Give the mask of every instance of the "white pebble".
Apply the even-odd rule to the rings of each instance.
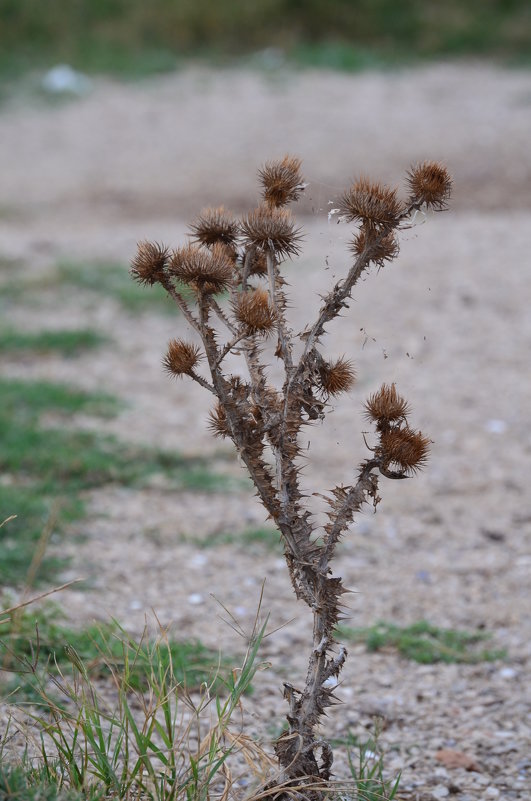
[[[129,607],[132,610],[140,610],[143,606],[140,600],[136,599],[135,599],[130,602]]]
[[[498,419],[490,419],[485,424],[485,430],[490,433],[499,434],[504,433],[507,429],[507,424],[504,420]]]
[[[517,672],[514,668],[508,667],[504,667],[499,670],[499,673],[500,677],[510,679],[515,678],[517,674]]]
[[[188,603],[192,605],[197,605],[202,604],[204,600],[202,595],[198,593],[193,593],[188,596]]]
[[[432,796],[437,799],[441,799],[447,797],[449,794],[449,790],[446,786],[438,785],[432,791]]]

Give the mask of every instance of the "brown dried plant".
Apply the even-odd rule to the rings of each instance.
[[[299,253],[302,237],[286,204],[299,198],[305,187],[298,158],[288,157],[265,165],[259,173],[264,203],[238,220],[222,207],[204,210],[190,230],[193,243],[172,252],[159,244],[141,243],[132,265],[132,276],[142,284],[160,283],[177,303],[203,347],[173,339],[164,360],[165,369],[177,376],[187,375],[211,392],[215,400],[209,423],[213,435],[231,438],[250,475],[260,499],[282,535],[285,558],[295,595],[309,606],[313,616],[313,634],[305,683],[301,690],[285,683],[288,729],[274,744],[281,769],[275,787],[309,781],[307,797],[312,796],[311,786],[330,780],[333,758],[331,746],[317,735],[318,723],[335,700],[334,693],[347,653],[343,646],[338,647],[334,635],[342,610],[342,596],[346,591],[339,576],[333,575],[331,567],[338,543],[364,503],[379,503],[379,476],[402,480],[424,467],[429,453],[429,438],[409,425],[410,406],[393,385],[384,385],[366,401],[365,413],[375,428],[375,442],[367,459],[358,466],[355,483],[333,487],[326,498],[328,523],[319,531],[305,503],[300,481],[300,435],[303,427],[326,416],[329,399],[352,388],[355,378],[354,365],[346,358],[326,359],[321,352],[325,326],[347,308],[355,285],[372,264],[380,268],[398,255],[397,231],[410,225],[413,213],[424,207],[437,211],[446,208],[452,182],[444,165],[429,161],[413,167],[407,175],[408,199],[400,201],[397,190],[360,177],[339,200],[344,222],[357,225],[349,245],[353,258],[344,275],[324,298],[316,319],[298,336],[289,328],[282,261]],[[280,390],[271,384],[263,358],[263,340],[274,335],[277,341],[275,355],[283,364],[283,383]],[[246,379],[232,375],[225,369],[228,354],[240,355],[245,363]],[[207,361],[209,377],[201,376],[195,369],[201,360]],[[195,303],[186,300],[180,288],[184,284],[193,290]],[[302,340],[302,355],[294,358],[294,339]],[[215,296],[228,290],[230,302],[224,305]],[[223,343],[220,327],[227,332]]]

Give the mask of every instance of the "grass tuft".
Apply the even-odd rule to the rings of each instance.
[[[117,413],[121,404],[113,397],[99,393],[87,393],[61,384],[0,379],[0,391],[3,401],[0,411],[0,467],[3,477],[0,487],[0,521],[12,515],[17,517],[0,529],[0,584],[14,585],[24,581],[41,535],[48,526],[55,535],[64,530],[66,525],[83,516],[83,491],[109,485],[137,486],[154,474],[164,474],[172,486],[182,489],[210,491],[226,486],[226,480],[211,471],[202,458],[184,458],[179,453],[123,444],[114,437],[90,431],[79,431],[71,427],[71,418],[79,412],[106,417]],[[45,556],[36,574],[37,581],[50,580],[64,561]],[[44,414],[61,418],[62,426],[43,427],[40,421]]]
[[[234,780],[229,764],[235,753],[247,763],[244,776],[251,774],[256,785],[262,782],[272,761],[255,742],[238,728],[243,697],[259,668],[258,653],[268,620],[260,627],[255,625],[242,666],[221,676],[218,668],[193,696],[180,680],[179,666],[173,659],[175,649],[162,629],[157,642],[147,645],[145,637],[137,644],[120,629],[116,637],[121,644],[121,657],[115,658],[113,650],[99,654],[113,680],[103,684],[91,672],[91,664],[76,646],[66,644],[64,651],[69,662],[68,671],[54,665],[53,688],[62,697],[59,702],[48,693],[46,684],[37,674],[33,655],[24,661],[41,695],[40,708],[34,706],[27,711],[30,728],[11,722],[27,740],[28,748],[18,765],[10,763],[5,750],[8,734],[0,744],[0,772],[24,793],[40,785],[44,794],[22,795],[23,799],[78,800],[76,793],[87,793],[83,798],[111,798],[126,801],[143,798],[153,801],[200,801],[217,795],[228,799]],[[40,742],[39,770],[34,770],[35,752],[30,754],[35,731]]]
[[[476,663],[495,660],[505,657],[505,651],[481,648],[477,647],[491,636],[486,632],[473,632],[451,629],[439,628],[423,620],[404,628],[388,622],[379,622],[373,626],[365,628],[351,628],[338,625],[337,634],[340,639],[365,644],[368,651],[372,652],[390,649],[394,650],[406,658],[422,664],[445,663]]]
[[[9,278],[1,284],[1,292],[5,301],[19,301],[37,303],[53,293],[54,299],[59,294],[67,293],[73,290],[83,290],[85,297],[92,298],[96,301],[102,296],[112,299],[128,312],[135,313],[150,311],[175,314],[175,308],[161,286],[153,286],[148,293],[130,280],[128,269],[125,265],[114,263],[84,263],[62,262],[45,274],[26,277]]]
[[[0,354],[17,353],[27,351],[40,354],[45,353],[57,353],[66,357],[73,357],[84,351],[94,349],[108,342],[108,338],[97,332],[89,329],[65,330],[45,330],[35,333],[23,332],[10,329],[0,330]]]
[[[91,680],[105,679],[124,670],[127,663],[129,687],[135,690],[147,690],[149,673],[155,656],[153,652],[158,647],[157,663],[164,672],[171,667],[173,679],[190,691],[197,690],[204,682],[211,684],[214,674],[217,682],[226,682],[229,666],[227,661],[198,641],[177,641],[168,639],[161,649],[160,644],[143,638],[138,642],[129,636],[117,622],[93,624],[78,631],[57,621],[58,611],[54,605],[47,605],[38,611],[12,615],[2,626],[0,633],[1,655],[0,666],[4,671],[22,669],[23,673],[9,689],[17,688],[12,700],[18,702],[29,697],[35,701],[35,682],[30,665],[38,663],[41,676],[44,668],[47,677],[64,675],[72,672],[72,658],[82,661]]]
[[[236,544],[262,550],[273,551],[281,553],[282,549],[279,532],[276,529],[263,527],[250,528],[240,532],[228,531],[213,535],[204,540],[200,541],[194,540],[194,543],[203,548],[207,548],[216,547],[220,545],[229,545]]]

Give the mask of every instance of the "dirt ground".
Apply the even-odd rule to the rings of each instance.
[[[384,381],[395,381],[414,409],[414,423],[435,440],[428,470],[408,482],[382,483],[379,512],[365,511],[346,539],[335,568],[354,592],[350,597],[351,625],[364,626],[383,619],[405,624],[421,619],[452,628],[484,628],[493,634],[492,647],[507,649],[506,660],[474,665],[418,665],[391,653],[367,654],[363,646],[352,646],[339,695],[344,702],[331,712],[324,731],[333,736],[364,732],[379,715],[384,721],[382,740],[388,771],[401,770],[404,799],[531,799],[531,496],[530,374],[531,73],[446,65],[414,71],[366,74],[213,72],[196,69],[135,85],[96,80],[87,96],[59,104],[15,96],[0,109],[0,256],[21,261],[26,271],[41,272],[62,259],[129,261],[140,238],[176,245],[182,241],[188,218],[205,205],[222,203],[237,210],[257,203],[256,168],[265,160],[288,152],[301,155],[309,185],[301,219],[306,235],[303,257],[285,267],[292,290],[292,321],[296,331],[315,316],[321,293],[346,269],[348,228],[327,219],[342,189],[358,174],[399,182],[410,164],[425,158],[444,160],[455,178],[455,195],[450,213],[417,218],[415,226],[403,233],[400,259],[357,286],[350,312],[330,327],[327,352],[354,358],[359,376],[354,392],[339,402],[324,426],[311,429],[305,480],[310,494],[350,480],[365,452],[362,401]],[[88,496],[90,515],[71,534],[85,534],[84,543],[62,542],[74,562],[65,579],[87,575],[91,589],[64,593],[61,600],[75,622],[114,616],[137,633],[152,609],[182,637],[193,636],[233,654],[245,646],[221,619],[220,600],[248,630],[252,624],[262,583],[271,629],[288,623],[264,642],[263,656],[273,667],[259,675],[250,705],[255,733],[269,738],[284,714],[281,681],[302,682],[311,622],[306,608],[295,602],[280,554],[231,544],[199,551],[190,540],[262,525],[266,515],[247,486],[214,495],[170,492],[162,481],[139,490],[109,487]],[[183,317],[125,313],[111,298],[94,304],[80,293],[68,303],[8,308],[4,322],[32,330],[87,326],[109,334],[115,344],[77,359],[2,360],[4,374],[64,380],[126,398],[128,409],[103,427],[125,438],[210,456],[215,467],[241,479],[244,475],[228,447],[212,440],[204,424],[211,399],[195,383],[169,381],[159,365],[168,339],[187,333]],[[449,767],[435,757],[442,748],[471,755],[477,770]]]

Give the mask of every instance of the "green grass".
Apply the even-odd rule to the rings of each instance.
[[[77,630],[58,622],[58,610],[55,606],[49,605],[34,613],[27,611],[14,615],[0,627],[0,665],[6,678],[11,669],[21,673],[4,687],[4,694],[15,691],[12,701],[35,700],[37,696],[30,666],[38,659],[40,675],[55,676],[72,672],[72,664],[81,661],[91,680],[109,678],[113,671],[121,673],[128,663],[128,683],[132,690],[147,690],[150,667],[158,643],[144,639],[140,643],[129,636],[118,623],[99,623]],[[198,689],[203,682],[210,683],[216,673],[227,675],[228,663],[225,659],[220,665],[220,656],[197,641],[176,641],[169,638],[157,656],[159,666],[164,671],[171,669],[174,680],[192,690]]]
[[[89,329],[55,330],[44,330],[33,333],[17,331],[12,329],[0,330],[0,354],[4,354],[24,352],[30,352],[39,354],[56,353],[66,357],[73,357],[84,351],[94,349],[108,342],[108,338],[97,332]]]
[[[231,720],[235,713],[240,724],[242,699],[260,665],[256,659],[268,620],[259,628],[255,626],[244,658],[238,670],[227,671],[224,660],[205,650],[182,653],[180,644],[169,642],[163,630],[156,642],[135,642],[118,627],[95,643],[96,631],[85,648],[79,632],[72,634],[64,628],[56,639],[62,650],[53,652],[58,660],[63,653],[68,661],[60,666],[49,661],[49,668],[56,673],[41,677],[35,667],[36,637],[29,653],[22,653],[20,667],[32,676],[41,703],[28,709],[31,726],[21,729],[31,745],[40,740],[41,750],[40,768],[35,771],[25,750],[17,763],[10,762],[3,743],[9,742],[11,723],[0,740],[0,773],[21,791],[20,801],[78,799],[76,792],[91,790],[82,798],[110,798],[128,801],[133,798],[148,798],[154,801],[191,801],[210,798],[223,780],[222,768],[233,753],[244,754],[251,775],[259,746],[250,739],[230,736]],[[208,684],[202,683],[192,697],[188,689],[208,674]],[[112,675],[112,683],[100,680],[102,668]],[[14,646],[20,650],[18,630],[14,627]],[[43,791],[41,796],[32,789],[37,786]],[[50,679],[53,684],[53,697],[49,691]],[[72,636],[75,644],[64,641]],[[182,676],[190,685],[183,686]]]
[[[104,792],[99,788],[77,791],[72,789],[62,788],[58,782],[50,781],[48,772],[45,767],[33,767],[29,765],[19,764],[18,765],[0,762],[0,800],[5,801],[103,801]]]
[[[245,529],[243,532],[224,532],[210,536],[207,539],[199,541],[194,538],[193,542],[202,548],[209,548],[221,545],[235,544],[256,549],[281,552],[282,549],[279,532],[275,529],[263,527]]]
[[[266,48],[277,47],[294,58],[340,68],[367,67],[367,58],[358,54],[371,53],[370,61],[409,60],[472,55],[530,62],[531,46],[531,9],[527,0],[445,0],[409,0],[401,4],[393,0],[330,0],[324,5],[321,0],[256,0],[252,4],[245,0],[153,0],[149,3],[138,0],[79,0],[75,3],[66,3],[62,0],[47,0],[47,14],[42,14],[42,0],[3,0],[0,34],[0,70],[7,77],[19,75],[29,69],[65,62],[83,70],[135,77],[174,69],[186,57],[231,61]],[[345,57],[348,48],[359,55]],[[343,54],[338,60],[337,47]]]
[[[0,379],[0,393],[2,400],[0,411],[0,470],[3,476],[0,486],[0,522],[12,515],[18,516],[0,529],[0,584],[18,584],[24,580],[39,540],[48,525],[56,532],[64,531],[65,526],[83,516],[82,491],[110,485],[137,486],[154,474],[165,474],[171,486],[177,488],[213,490],[226,486],[224,479],[210,471],[202,459],[185,459],[177,453],[125,444],[110,436],[91,431],[79,431],[71,426],[76,413],[104,416],[117,413],[121,405],[113,398],[99,393],[87,393],[59,384]],[[36,576],[41,581],[51,578],[61,563],[57,558],[45,557]],[[42,414],[51,414],[61,423],[45,428],[39,423]]]
[[[126,265],[114,263],[81,263],[61,262],[53,270],[37,276],[16,278],[8,277],[0,286],[0,294],[5,302],[32,303],[47,299],[53,294],[54,298],[62,297],[73,290],[82,290],[88,298],[92,297],[95,303],[103,296],[114,300],[125,310],[135,314],[144,311],[154,311],[172,314],[178,313],[178,309],[159,284],[147,290],[132,281]]]
[[[484,632],[471,632],[437,627],[425,621],[419,621],[409,626],[401,627],[388,622],[379,622],[374,626],[366,628],[351,628],[344,626],[338,626],[337,632],[339,639],[366,644],[367,650],[372,652],[388,649],[395,650],[404,657],[422,664],[445,663],[475,663],[503,658],[506,653],[502,650],[491,650],[479,647],[491,636]]]

